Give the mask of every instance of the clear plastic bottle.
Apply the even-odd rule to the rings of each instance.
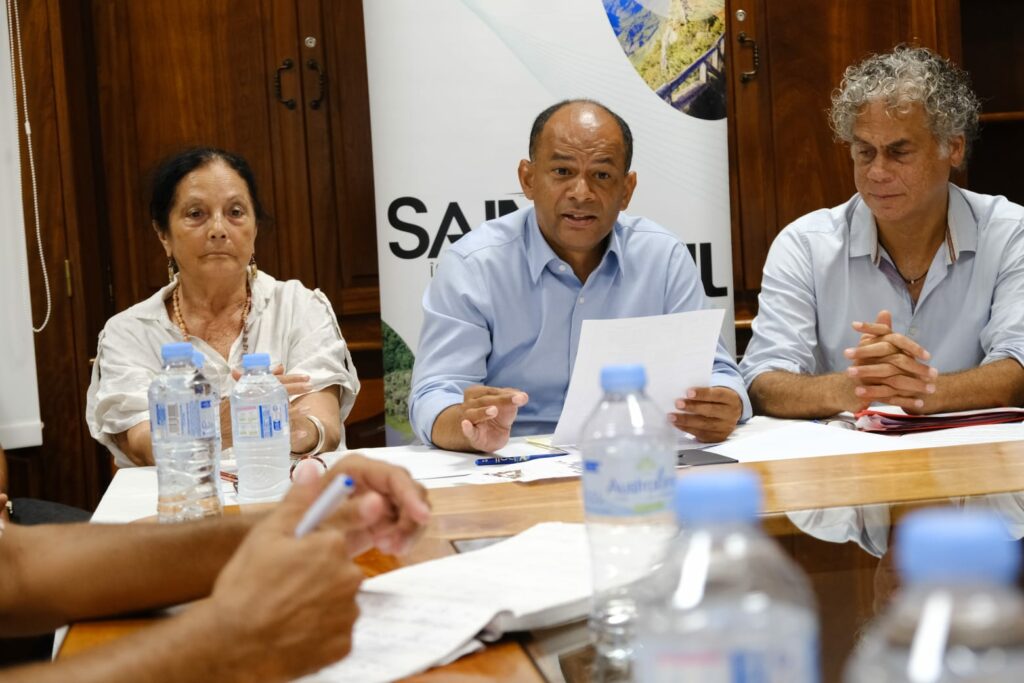
[[[273,501],[283,495],[289,487],[290,455],[289,403],[286,389],[271,372],[269,353],[244,354],[242,375],[231,391],[230,401],[232,425],[233,451],[238,467],[238,499],[244,503]]]
[[[677,486],[675,503],[681,530],[670,557],[651,579],[651,599],[642,604],[637,630],[636,680],[646,683],[697,681],[704,683],[732,683],[743,680],[763,683],[802,683],[819,681],[817,616],[813,595],[805,576],[783,551],[761,531],[757,523],[761,494],[758,478],[748,471],[737,470],[725,472],[699,473],[684,477]]]
[[[193,364],[193,346],[188,342],[165,344],[162,348],[163,369],[153,380],[148,391],[152,448],[158,476],[158,518],[162,523],[183,521],[221,515],[223,508],[220,491],[219,474],[220,445],[218,437],[203,433],[198,394],[204,391]]]
[[[898,528],[895,561],[905,584],[887,611],[871,625],[846,666],[846,683],[891,683],[896,681],[938,683],[1019,683],[1024,680],[1024,599],[1014,583],[1021,567],[1020,545],[1010,537],[1005,524],[995,512],[930,509],[909,514]]]
[[[220,409],[220,397],[219,390],[209,379],[204,372],[205,358],[201,352],[195,351],[193,355],[193,364],[196,370],[195,391],[196,399],[199,403],[198,411],[200,428],[200,432],[203,439],[212,439],[214,443],[214,480],[218,482],[218,494],[223,504],[222,490],[219,486],[222,444]]]
[[[582,479],[585,515],[592,567],[594,599],[589,621],[596,649],[595,678],[602,680],[623,680],[630,676],[637,602],[645,586],[643,579],[662,561],[676,529],[671,503],[675,483],[676,437],[665,412],[658,409],[643,393],[646,382],[645,370],[640,364],[603,367],[601,380],[604,396],[585,424],[579,444],[584,464]]]

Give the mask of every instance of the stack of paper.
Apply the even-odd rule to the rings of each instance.
[[[869,409],[858,412],[856,423],[858,429],[870,432],[882,432],[892,434],[902,434],[960,427],[1009,423],[1024,421],[1024,408],[998,408],[923,415],[910,415],[896,407],[886,407],[885,409],[875,410]]]
[[[505,632],[552,626],[582,618],[588,612],[592,590],[588,549],[583,524],[542,523],[512,538],[482,549],[403,568],[365,580],[359,599],[361,613],[354,630],[352,652],[346,659],[301,680],[305,683],[372,682],[400,679],[451,661],[482,647],[480,640],[495,639]]]

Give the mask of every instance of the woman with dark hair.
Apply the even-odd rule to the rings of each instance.
[[[344,419],[352,407],[359,385],[350,355],[328,299],[318,290],[309,290],[297,281],[280,282],[257,269],[254,251],[257,231],[265,217],[251,168],[242,157],[214,148],[193,148],[164,161],[154,175],[150,208],[152,225],[168,259],[169,284],[148,299],[112,317],[101,332],[87,402],[87,419],[92,435],[110,450],[118,466],[153,465],[148,416],[147,390],[152,379],[160,370],[162,344],[189,340],[205,357],[204,373],[220,387],[223,448],[231,446],[230,416],[226,399],[238,373],[243,353],[269,353],[291,399],[291,448],[297,458],[344,447]]]

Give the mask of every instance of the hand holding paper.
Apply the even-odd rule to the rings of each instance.
[[[560,445],[575,444],[586,419],[602,396],[599,380],[601,367],[611,364],[639,363],[645,366],[648,379],[647,394],[666,414],[676,410],[675,401],[684,396],[687,389],[708,387],[724,313],[719,308],[647,317],[584,321],[570,384],[552,443]]]
[[[685,399],[677,399],[675,406],[680,412],[670,414],[670,419],[677,428],[691,434],[700,441],[707,443],[717,443],[725,440],[733,430],[742,415],[743,405],[740,396],[734,391],[726,387],[704,387],[687,390]]]

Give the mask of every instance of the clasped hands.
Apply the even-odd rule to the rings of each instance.
[[[898,406],[911,413],[926,413],[926,403],[936,390],[937,370],[926,363],[932,358],[928,351],[907,336],[893,332],[891,312],[883,310],[878,315],[874,323],[853,322],[851,327],[862,335],[856,348],[845,349],[844,355],[853,362],[845,374],[854,384],[854,400],[858,405],[857,410],[865,409],[873,402],[880,402]]]
[[[463,395],[463,402],[458,408],[461,412],[459,422],[462,433],[471,448],[483,452],[492,452],[501,448],[509,441],[511,428],[520,408],[528,403],[529,397],[526,392],[513,388],[500,388],[477,385],[466,388]],[[676,411],[668,415],[669,423],[704,442],[716,442],[724,440],[733,430],[742,414],[742,401],[736,392],[725,387],[690,388],[684,396],[675,402]]]

